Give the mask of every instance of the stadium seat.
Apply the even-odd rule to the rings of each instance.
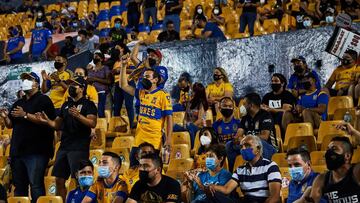
[[[241,155],[238,155],[235,160],[235,161],[233,169],[234,171],[239,167],[245,164],[246,161],[243,159]]]
[[[152,30],[149,37],[150,42],[153,43],[157,42],[157,38],[160,33],[163,31],[160,30]],[[174,118],[174,114],[179,112],[173,112],[173,116]]]
[[[8,156],[9,158],[10,154],[10,147],[11,149],[10,143],[6,148],[5,152],[5,156]]]
[[[284,178],[284,177],[288,179],[289,181],[291,178],[289,171],[289,167],[287,166],[285,167],[279,167],[280,172],[282,177]]]
[[[181,30],[186,30],[191,29],[192,24],[192,20],[183,20],[185,21],[181,21]]]
[[[95,131],[95,135],[96,133],[95,139],[93,138],[91,139],[90,148],[91,149],[103,149],[103,150],[105,149],[106,141],[106,130],[105,130],[102,128],[96,128]]]
[[[130,149],[133,145],[134,141],[134,137],[132,136],[123,136],[121,137],[116,137],[113,142],[112,144],[112,148],[128,148]]]
[[[173,123],[176,124],[183,126],[184,123],[185,113],[186,112],[183,111],[179,112],[173,112]]]
[[[336,129],[336,125],[340,123],[342,121],[340,120],[332,121],[322,121],[320,124],[320,126],[318,131],[317,142],[318,146],[320,146],[325,136],[331,134],[337,134],[341,135],[345,134],[345,131]]]
[[[324,172],[328,171],[327,166],[325,165],[315,165],[317,166],[312,166],[312,170],[315,172],[320,173],[326,173]]]
[[[38,198],[37,203],[63,203],[62,197],[58,196],[42,196]]]
[[[326,151],[314,151],[310,153],[311,161],[312,166],[322,165],[326,165],[325,156],[324,158],[325,154]]]
[[[8,163],[8,161],[9,157],[7,156],[0,156],[0,168],[4,168]]]
[[[212,126],[213,122],[213,117],[212,110],[209,108],[206,112],[206,125],[208,126]]]
[[[8,203],[30,203],[31,201],[29,197],[9,197],[7,200]]]
[[[65,184],[67,191],[71,191],[75,189],[76,189],[77,185],[77,180],[74,178],[69,177],[69,178],[66,182]],[[94,176],[94,180],[96,180],[97,177]],[[95,172],[95,167],[97,166],[94,166],[94,170]]]
[[[120,170],[119,171],[120,176],[121,175],[125,173],[130,167],[130,162],[122,162]]]
[[[350,108],[354,107],[353,100],[354,99],[350,96],[337,96],[333,97],[330,97],[328,105],[328,111],[327,109],[328,117],[331,118],[332,118],[334,114],[336,109],[345,108]]]
[[[95,165],[99,164],[99,160],[100,160],[102,155],[104,151],[99,149],[95,149],[97,150],[90,150],[89,157],[89,159],[94,165],[97,164]]]
[[[356,112],[355,108],[338,108],[340,109],[336,109],[333,116],[333,120],[343,120],[344,116],[346,112],[349,112],[352,117],[352,120],[350,122],[353,126],[355,123],[356,113],[354,112]]]
[[[284,146],[284,150],[286,150],[289,142],[290,137],[304,135],[313,135],[313,128],[311,124],[312,123],[292,123],[288,125],[286,130],[285,137]]]
[[[248,33],[236,33],[233,35],[232,36],[233,39],[237,39],[246,38],[250,36],[250,34]]]
[[[130,156],[130,149],[128,148],[115,147],[117,148],[112,148],[108,150],[112,152],[113,152],[117,154],[118,154],[122,161],[123,162],[128,162],[129,164],[130,160],[129,158]]]
[[[108,10],[109,8],[109,2],[101,2],[99,6],[100,13],[102,10]]]
[[[193,168],[194,162],[195,161],[191,158],[188,158],[184,159],[171,159],[169,163],[168,171],[182,171],[184,172]]]
[[[358,148],[354,150],[351,163],[353,164],[360,163],[360,148]]]
[[[191,146],[191,141],[189,132],[185,131],[183,132],[173,132],[173,133],[171,137],[172,140],[171,141],[172,145],[177,144],[188,144],[186,145]]]
[[[44,181],[46,193],[46,196],[55,196],[56,194],[56,177],[54,176],[46,176],[45,178],[44,176]]]
[[[315,136],[311,135],[306,135],[302,136],[297,136],[291,137],[289,138],[289,142],[287,148],[288,150],[294,148],[302,147],[306,149],[310,152],[315,151],[317,150],[317,146]]]
[[[110,28],[110,22],[108,21],[101,21],[100,23],[99,21],[98,29],[100,30],[106,28]]]
[[[168,176],[176,180],[181,184],[184,180],[185,182],[184,171],[169,171],[169,169],[166,173],[166,176]]]
[[[206,159],[207,155],[206,154],[203,154],[199,155],[195,155],[195,162],[196,160],[195,164],[195,168],[206,168]]]
[[[110,4],[110,8],[112,8],[114,6],[120,6],[121,4],[121,2],[119,1],[112,1]]]
[[[197,154],[198,151],[201,145],[199,137],[200,135],[199,136],[200,131],[197,131],[197,132],[194,139],[194,145],[192,150],[191,151],[191,156],[195,156],[193,155]]]
[[[279,27],[279,24],[278,19],[265,19],[263,23],[263,27],[266,32],[270,33],[277,32]]]
[[[173,159],[190,158],[190,152],[189,145],[183,144],[176,144],[171,147],[171,154],[170,159]]]
[[[118,136],[129,135],[130,133],[130,129],[128,117],[111,117],[109,123],[108,132],[107,130],[106,136],[109,137],[114,137]],[[124,132],[116,132],[117,130],[116,128],[120,126],[123,126],[125,123],[127,126],[127,130],[124,134]]]
[[[324,137],[322,143],[321,141],[321,145],[320,150],[323,151],[327,150],[328,148],[329,143],[330,143],[333,138],[339,136],[344,136],[348,137],[351,142],[352,138],[350,136],[346,135],[342,134],[344,135],[338,134],[330,134],[328,135],[327,135]]]
[[[140,32],[138,36],[139,39],[141,40],[145,40],[146,41],[148,39],[149,35],[147,32]]]
[[[107,126],[107,124],[108,126],[106,118],[97,118],[97,123],[96,128],[101,128],[105,130],[106,132],[108,127]]]
[[[280,167],[288,167],[288,163],[286,159],[286,153],[275,153],[274,155],[273,153],[272,160],[273,161]]]

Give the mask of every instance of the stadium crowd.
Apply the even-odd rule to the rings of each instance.
[[[158,23],[156,1],[148,0],[141,1],[131,0],[127,1],[127,24],[125,28],[123,18],[114,18],[114,26],[102,40],[96,34],[100,22],[95,11],[80,21],[75,8],[68,2],[63,3],[62,12],[51,11],[49,23],[43,6],[37,1],[26,0],[16,11],[31,14],[35,23],[35,28],[32,32],[29,53],[31,61],[54,60],[54,72],[25,72],[20,75],[22,82],[17,101],[9,109],[0,108],[2,140],[7,132],[9,137],[1,142],[9,157],[7,170],[11,170],[11,182],[1,178],[0,199],[18,202],[22,197],[32,202],[46,201],[75,203],[108,202],[190,202],[194,203],[213,202],[360,202],[360,112],[357,108],[360,92],[360,71],[357,64],[359,53],[348,48],[325,85],[321,83],[318,73],[307,64],[306,58],[299,56],[292,59],[293,73],[289,79],[277,72],[268,79],[272,90],[262,97],[256,92],[249,92],[239,100],[235,99],[233,86],[224,68],[216,66],[213,70],[213,78],[207,86],[198,81],[193,81],[191,74],[183,72],[170,92],[163,90],[169,76],[167,68],[161,65],[163,56],[160,50],[148,48],[142,60],[138,59],[140,47],[149,43],[139,38],[139,22],[141,13],[147,26],[151,17],[152,27]],[[247,1],[233,4],[234,8],[242,7],[239,32],[245,32],[247,24],[250,36],[255,34],[254,27],[256,18],[263,23],[267,19],[278,18],[280,22],[283,15],[296,16],[296,29],[310,28],[313,24],[333,24],[337,5],[354,19],[360,17],[360,7],[356,1],[333,2],[329,0],[322,0],[315,3],[315,12],[308,9],[310,2],[301,0],[299,12],[290,9],[285,2],[276,2],[274,7],[269,8],[267,2]],[[188,38],[219,38],[225,40],[226,36],[220,27],[226,23],[226,18],[222,16],[222,9],[232,5],[225,0],[216,0],[209,19],[204,15],[205,9],[200,5],[195,8]],[[160,3],[160,8],[165,5],[164,30],[157,38],[160,42],[180,39],[182,0],[166,0]],[[5,58],[8,63],[22,63],[24,58],[22,51],[25,42],[21,26],[13,26],[8,29],[10,36],[5,49]],[[78,67],[73,71],[68,70],[68,57],[89,50],[93,55],[91,62],[85,67]],[[53,48],[52,34],[77,31],[77,45],[73,44],[73,37],[67,36],[63,48]],[[51,192],[46,180],[51,180],[56,190]],[[199,35],[196,28],[203,29]]]

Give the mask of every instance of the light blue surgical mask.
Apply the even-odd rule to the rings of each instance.
[[[43,23],[41,22],[36,22],[36,27],[38,28],[43,27]]]
[[[306,28],[310,28],[312,26],[312,22],[309,20],[305,20],[303,23],[304,27]]]
[[[333,23],[334,21],[334,16],[326,16],[326,23]]]
[[[215,158],[207,157],[206,160],[205,159],[207,169],[212,170],[210,171],[214,171],[216,167],[216,162]]]
[[[83,187],[89,187],[93,184],[94,180],[93,176],[79,176],[78,181],[80,186]]]
[[[252,161],[255,157],[256,156],[253,152],[253,149],[251,148],[247,148],[245,149],[241,149],[240,151],[242,156],[245,161]]]
[[[115,23],[114,26],[116,29],[120,29],[121,28],[121,24],[119,23]]]
[[[303,167],[292,167],[294,168],[289,168],[289,172],[292,179],[293,180],[299,182],[303,180],[305,176],[304,173]]]
[[[111,173],[110,172],[109,166],[99,166],[97,170],[98,170],[98,174],[100,178],[106,178],[110,177]]]

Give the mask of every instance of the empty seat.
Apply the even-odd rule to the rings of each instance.
[[[334,120],[343,120],[344,118],[344,114],[345,116],[346,112],[349,112],[352,118],[350,122],[353,126],[355,123],[356,114],[355,111],[356,111],[355,108],[338,108],[340,109],[336,109],[332,118]]]
[[[110,118],[108,130],[106,134],[107,137],[113,137],[125,135],[129,135],[130,133],[130,129],[128,117],[122,117],[124,116],[115,117],[115,116]]]
[[[325,165],[315,165],[317,166],[312,166],[312,170],[315,172],[320,173],[324,173],[328,171],[327,166]]]
[[[246,161],[243,159],[241,155],[240,155],[236,156],[236,157],[233,169],[234,171],[239,167],[245,164]]]
[[[56,177],[52,176],[46,176],[45,178],[44,176],[44,181],[46,193],[46,196],[55,196],[56,194]]]
[[[95,131],[95,138],[94,136],[91,140],[90,147],[90,149],[103,149],[103,150],[105,149],[106,139],[106,131],[104,129],[96,128]]]
[[[311,124],[312,123],[292,123],[288,125],[286,130],[285,137],[284,145],[284,149],[285,151],[289,142],[290,137],[305,135],[313,135],[313,128]]]
[[[314,151],[310,153],[311,161],[312,166],[319,165],[326,165],[325,154],[326,151]]]
[[[287,167],[288,165],[288,163],[286,159],[286,153],[275,153],[274,155],[273,153],[272,160],[273,161],[280,167]]]
[[[353,100],[354,99],[350,96],[337,96],[335,97],[330,97],[328,104],[328,108],[327,112],[330,119],[334,114],[336,109],[345,108],[350,108],[354,107]]]
[[[97,123],[96,128],[100,128],[105,130],[105,132],[106,132],[108,128],[108,124],[106,118],[97,118]]]
[[[63,203],[62,197],[58,196],[42,196],[38,198],[37,203]]]
[[[179,111],[181,112],[173,112],[173,123],[176,124],[181,125],[181,127],[184,123],[185,113],[184,111]]]
[[[113,142],[112,144],[112,148],[131,148],[133,145],[134,141],[134,137],[132,136],[124,136],[120,137],[116,137]]]
[[[8,203],[29,203],[31,202],[29,197],[10,197],[7,199]]]
[[[173,145],[171,149],[171,159],[173,159],[190,158],[190,152],[189,145],[183,144],[175,144],[177,145]]]
[[[174,132],[171,137],[171,142],[173,145],[176,144],[185,144],[189,146],[191,146],[191,143],[190,136],[189,132],[185,131],[183,132]]]
[[[122,161],[123,162],[127,162],[129,163],[130,161],[129,157],[130,152],[129,148],[125,148],[117,147],[116,148],[112,148],[108,150],[112,152],[113,152],[119,155],[119,156]]]
[[[171,159],[169,163],[168,171],[182,171],[184,172],[193,168],[194,162],[195,161],[191,158],[188,158],[184,159]]]
[[[101,159],[101,157],[104,151],[99,149],[94,149],[96,150],[90,150],[89,156],[89,160],[95,165],[95,164],[99,164],[99,162]]]
[[[317,144],[320,146],[325,136],[331,134],[337,134],[341,135],[345,134],[345,131],[336,129],[336,125],[340,123],[342,121],[340,120],[336,120],[332,121],[322,121],[320,124],[319,130],[318,131]]]
[[[288,147],[287,149],[297,148],[301,147],[306,149],[310,152],[315,151],[317,150],[317,146],[315,137],[311,135],[310,136],[306,135],[304,136],[298,136],[292,137],[289,139],[289,143],[287,147]]]
[[[264,30],[268,32],[268,33],[272,33],[278,31],[279,27],[279,24],[278,19],[265,19],[263,23],[263,26]]]
[[[101,21],[100,23],[99,21],[98,29],[100,30],[106,28],[110,28],[110,22],[108,21]]]

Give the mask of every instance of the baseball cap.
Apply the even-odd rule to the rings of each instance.
[[[316,76],[311,72],[309,72],[305,74],[304,77],[305,78],[312,78],[316,80]]]
[[[296,61],[303,61],[301,62],[306,63],[306,59],[302,56],[300,56],[293,58],[291,61],[291,63],[294,63]]]
[[[168,78],[168,71],[166,67],[162,66],[157,66],[154,68],[157,73],[159,74],[163,81],[160,83],[166,83],[166,82]]]
[[[71,85],[69,84],[74,84],[78,85],[82,87],[85,87],[87,84],[86,79],[85,81],[84,77],[76,77],[72,79],[68,79],[67,82],[66,80],[67,84]]]
[[[325,13],[334,14],[335,13],[335,9],[331,7],[328,7],[325,12]]]
[[[33,79],[38,83],[40,83],[40,79],[38,75],[34,72],[25,73],[27,72],[23,73],[20,75],[21,80],[22,79]]]
[[[156,49],[157,50],[150,48],[148,48],[147,51],[147,53],[151,53],[151,52],[155,54],[156,56],[157,54],[157,56],[161,61],[162,57],[162,52],[161,54],[160,50]]]

